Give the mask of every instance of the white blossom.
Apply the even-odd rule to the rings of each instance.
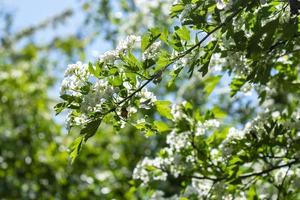
[[[190,187],[192,187],[197,194],[199,198],[202,198],[203,196],[207,196],[212,186],[213,182],[214,181],[206,180],[192,179],[192,183],[191,183]]]
[[[65,77],[76,75],[77,76],[85,77],[85,78],[89,75],[88,66],[87,64],[83,64],[83,63],[79,61],[75,64],[69,64],[68,67],[65,72]]]
[[[184,119],[189,120],[188,116],[183,112],[181,107],[183,106],[181,105],[173,104],[175,105],[172,105],[171,109],[171,113],[173,116],[173,120],[174,122],[179,121],[182,119]]]
[[[74,96],[79,96],[80,94],[80,90],[85,84],[90,75],[87,64],[84,64],[80,62],[75,63],[77,64],[69,64],[68,67],[65,72],[64,78],[61,85],[60,92],[61,95],[68,94]]]
[[[244,132],[233,127],[229,129],[229,134],[228,132],[227,139],[230,140],[234,140],[234,139],[238,140],[243,139],[245,134],[244,133]]]
[[[136,42],[140,42],[141,39],[140,36],[130,35],[124,39],[120,41],[115,50],[111,50],[106,52],[98,57],[99,58],[99,62],[108,63],[112,63],[116,60],[119,59],[120,55],[134,47],[134,44],[135,46]]]
[[[144,87],[138,95],[140,98],[140,105],[141,103],[140,107],[144,109],[150,109],[150,106],[154,104],[153,103],[157,101],[157,99],[155,95],[153,95],[155,94],[149,91],[145,88]]]
[[[283,167],[285,168],[281,168],[275,171],[274,174],[274,178],[276,182],[277,183],[281,183],[283,180],[285,176],[290,176],[292,173],[288,167]]]
[[[205,130],[206,130],[204,125],[202,124],[204,123],[198,122],[196,126],[195,135],[196,136],[201,136],[205,134]]]
[[[194,150],[193,151],[192,150],[188,156],[186,156],[186,162],[188,162],[192,163],[196,162],[197,158],[197,152],[198,151]]]
[[[142,56],[142,60],[144,60],[144,61],[148,59],[154,59],[158,56],[159,52],[159,48],[161,47],[161,41],[156,41],[158,42],[155,42],[144,52]]]
[[[182,150],[180,149],[187,148],[190,146],[191,146],[190,135],[191,135],[190,132],[186,132],[178,133],[177,132],[173,130],[172,132],[168,134],[166,141],[166,142],[170,147],[171,148],[178,152]]]
[[[140,42],[141,40],[140,36],[130,35],[125,38],[125,39],[120,41],[116,49],[118,53],[123,53],[123,52],[128,50],[133,47],[136,42]]]
[[[114,89],[110,86],[109,85],[107,81],[102,79],[103,80],[97,80],[92,89],[89,93],[83,96],[83,100],[81,104],[81,110],[83,113],[87,113],[97,111],[101,111],[102,107],[101,109],[102,104],[106,102],[107,99],[111,96],[114,91]]]
[[[206,131],[209,129],[214,128],[218,128],[220,126],[220,122],[214,119],[209,119],[211,120],[207,120],[203,123],[199,121],[198,123],[197,121],[195,132],[195,136],[198,136],[205,135]]]
[[[172,67],[173,67],[173,70],[176,70],[182,67],[186,67],[186,66],[188,63],[188,58],[184,57],[182,58],[181,58],[174,63]]]
[[[226,2],[225,4],[224,0],[216,0],[216,5],[219,10],[221,10],[225,8],[226,6]]]
[[[220,122],[214,119],[209,119],[211,120],[208,120],[204,122],[204,126],[207,128],[218,128],[220,126]]]
[[[275,112],[271,112],[273,113],[271,114],[273,119],[276,119],[280,117],[280,112],[278,111],[273,111]]]
[[[137,164],[137,165],[133,172],[133,178],[136,179],[140,179],[145,184],[149,182],[152,177],[153,179],[154,180],[158,180],[165,181],[167,178],[167,173],[160,170],[161,166],[161,159],[159,158],[151,159],[147,157]],[[153,167],[155,168],[151,171],[154,172],[155,170],[155,174],[151,174],[147,168],[148,167]]]
[[[109,63],[115,61],[118,57],[119,59],[119,52],[115,50],[110,50],[99,56],[99,62]]]

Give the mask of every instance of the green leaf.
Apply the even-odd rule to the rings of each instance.
[[[138,59],[130,52],[129,52],[127,56],[120,55],[121,59],[128,65],[125,65],[125,67],[133,71],[137,71],[143,68],[142,65]]]
[[[123,81],[122,77],[118,76],[113,76],[109,77],[109,82],[112,86],[117,87],[121,85],[122,85]]]
[[[259,199],[257,195],[255,185],[254,185],[250,187],[248,191],[248,199],[253,200],[258,200]]]
[[[170,56],[168,52],[166,51],[161,51],[160,56],[159,54],[158,62],[157,60],[156,65],[154,71],[157,72],[159,71],[170,64],[171,63],[170,58]]]
[[[219,82],[222,76],[213,76],[215,77],[210,77],[205,80],[205,84],[204,91],[205,91],[207,96],[209,96],[212,92],[216,86]]]
[[[237,78],[233,79],[230,85],[231,90],[230,95],[232,97],[237,93],[246,82],[246,79],[244,78]]]
[[[65,94],[64,94],[60,96],[61,99],[71,102],[75,99],[75,97],[71,95]]]
[[[209,136],[207,140],[208,144],[213,144],[213,146],[218,146],[226,137],[228,133],[229,129],[229,127],[225,127],[220,131],[216,131],[212,134]]]
[[[87,84],[83,85],[80,89],[80,93],[84,94],[85,95],[89,93],[90,89],[90,84]]]
[[[169,126],[165,123],[161,121],[154,121],[154,125],[158,131],[164,133],[162,132],[166,132],[170,130]]]
[[[277,17],[276,19],[269,22],[263,27],[263,29],[266,35],[264,38],[262,42],[263,47],[267,50],[272,46],[272,41],[275,33],[278,26],[279,21]]]
[[[155,41],[156,40],[160,37],[161,34],[160,29],[156,28],[151,28],[153,29],[150,29],[148,33],[142,36],[141,43],[141,48],[142,52],[143,52],[149,48]]]
[[[217,41],[214,41],[212,42],[205,47],[205,52],[206,52],[204,56],[202,58],[201,56],[200,62],[202,65],[200,69],[199,68],[199,72],[202,72],[202,76],[205,76],[208,72],[208,70],[211,58],[215,49],[217,45]]]
[[[150,34],[146,34],[142,36],[141,43],[141,49],[143,53],[151,44],[150,42],[151,38],[150,40],[151,37]]]
[[[170,17],[175,17],[176,16],[182,12],[184,8],[184,5],[182,4],[176,4],[172,6],[170,15],[172,16]]]
[[[232,36],[236,44],[237,49],[242,50],[240,51],[244,51],[244,49],[247,43],[247,38],[244,31],[242,30],[241,30],[237,32],[234,32]]]
[[[151,137],[155,135],[156,134],[152,131],[148,129],[145,134],[145,137]]]
[[[173,119],[173,115],[172,117],[170,106],[172,104],[168,101],[156,101],[155,104],[157,110],[160,114],[162,116],[166,117],[168,119]]]
[[[181,67],[175,70],[172,70],[169,75],[170,75],[171,79],[168,83],[168,88],[175,87],[176,78],[177,78],[181,71],[182,71],[183,67]]]
[[[190,33],[188,28],[184,26],[182,27],[181,28],[176,30],[176,34],[183,40],[188,41],[190,40]]]
[[[215,118],[221,119],[226,117],[227,116],[226,112],[225,112],[222,110],[217,106],[213,107],[211,111],[213,112]]]
[[[102,120],[100,119],[95,119],[85,124],[83,129],[81,129],[80,134],[84,136],[84,140],[86,141],[95,134],[97,130],[100,125]]]
[[[104,63],[102,62],[97,62],[95,68],[95,75],[96,77],[100,77],[100,73],[101,74]]]
[[[134,127],[138,129],[139,130],[144,130],[148,127],[145,126],[147,126],[147,122],[141,122],[139,123],[134,125]]]
[[[287,40],[291,39],[293,37],[297,34],[297,31],[299,34],[300,30],[300,24],[298,22],[299,19],[295,18],[291,18],[291,19],[287,21],[283,24],[282,23],[283,31],[283,37]]]
[[[89,61],[88,66],[89,72],[94,75],[96,75],[96,72],[94,68],[92,63],[90,62]]]
[[[243,163],[243,159],[242,161],[239,157],[235,156],[230,160],[229,164],[230,162],[230,165],[238,165]]]
[[[181,39],[177,33],[175,31],[171,36],[169,40],[169,45],[177,51],[181,51],[184,50],[183,45]]]
[[[68,103],[64,102],[60,103],[58,103],[58,104],[54,106],[54,111],[55,109],[56,115],[57,115],[63,111],[68,105]]]
[[[161,32],[160,39],[167,44],[168,44],[168,39],[169,33],[167,28],[163,28],[163,30]]]
[[[74,142],[71,144],[70,151],[71,164],[73,164],[75,160],[79,154],[82,148],[83,142],[84,142],[84,138],[85,137],[81,136],[77,138],[76,138]]]

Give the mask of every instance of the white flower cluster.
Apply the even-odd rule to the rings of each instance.
[[[207,130],[205,129],[217,128],[221,125],[217,120],[211,119],[212,120],[207,120],[202,123],[197,123],[196,131],[181,131],[177,128],[174,128],[167,136],[166,141],[167,147],[163,148],[160,152],[159,156],[152,159],[146,158],[141,162],[139,163],[134,171],[134,175],[133,178],[142,180],[144,184],[152,180],[161,180],[166,178],[165,173],[168,172],[171,176],[177,177],[182,174],[192,166],[195,165],[196,161],[198,160],[197,149],[194,148],[193,143],[194,137],[204,134]],[[189,123],[196,123],[192,119],[185,114],[182,109],[185,103],[178,105],[173,105],[172,110],[173,118],[175,123],[183,119],[184,119]],[[155,170],[151,171],[151,165]]]
[[[140,36],[130,35],[125,38],[125,39],[120,41],[115,50],[111,50],[106,52],[103,54],[99,56],[99,62],[108,63],[112,63],[119,58],[120,55],[134,47],[134,46],[136,43],[141,41],[141,37]]]
[[[104,80],[97,80],[95,84],[92,87],[88,94],[82,96],[82,101],[80,104],[80,109],[81,113],[71,112],[68,115],[66,121],[66,125],[67,129],[71,129],[70,128],[75,125],[78,126],[85,124],[89,121],[88,114],[92,112],[101,111],[102,107],[101,108],[102,104],[106,102],[108,98],[113,92],[113,88],[107,84],[109,83]]]
[[[205,180],[193,179],[192,180],[191,184],[187,187],[184,193],[184,197],[185,196],[189,197],[187,196],[195,195],[200,199],[208,195],[213,184],[213,181],[209,180]]]
[[[159,53],[159,49],[161,46],[161,41],[156,41],[158,42],[155,42],[143,53],[142,58],[143,61],[151,59],[155,59],[158,55]]]
[[[138,95],[139,99],[140,97],[140,108],[146,109],[150,109],[151,107],[149,106],[153,106],[153,103],[158,100],[157,99],[155,95],[153,95],[155,94],[149,91],[145,88],[144,87]]]
[[[68,67],[65,72],[64,76],[66,77],[75,76],[73,75],[78,76],[83,76],[84,78],[88,77],[89,73],[88,74],[88,69],[87,65],[82,63],[82,62],[79,61],[75,64],[69,64]]]
[[[177,69],[186,67],[188,64],[188,58],[184,57],[182,58],[181,58],[174,63],[172,67],[173,67],[173,70],[177,70]]]
[[[88,94],[83,96],[83,101],[82,101],[80,109],[81,109],[81,112],[87,114],[91,112],[101,111],[102,108],[101,107],[103,103],[105,103],[108,98],[113,94],[115,89],[111,86],[110,87],[109,83],[104,79],[100,80],[97,80],[95,84],[93,86],[91,90]]]
[[[220,146],[220,149],[222,149],[222,152],[225,157],[230,156],[232,152],[234,147],[237,143],[237,141],[244,139],[245,139],[245,136],[248,132],[251,126],[250,122],[249,124],[246,125],[245,129],[241,130],[239,130],[233,127],[230,128],[225,140],[224,139]]]
[[[179,200],[179,199],[178,195],[174,195],[170,197],[164,197],[165,193],[162,191],[158,190],[156,191],[151,195],[150,200]]]
[[[162,171],[162,167],[161,165],[162,161],[160,158],[150,159],[146,157],[142,161],[138,163],[133,172],[133,178],[136,179],[140,179],[143,183],[144,184],[148,183],[150,180],[150,178],[153,178],[155,180],[160,180],[165,181],[167,178],[167,173]],[[150,167],[150,171],[149,169]]]
[[[66,70],[64,79],[61,86],[61,95],[67,95],[72,96],[71,98],[77,98],[75,107],[78,107],[69,114],[67,118],[67,127],[71,127],[74,125],[82,125],[88,121],[93,112],[100,112],[107,108],[106,103],[114,103],[118,104],[124,101],[124,95],[120,95],[119,91],[122,86],[127,90],[128,95],[135,93],[134,97],[139,99],[140,103],[139,108],[150,109],[153,104],[157,99],[153,93],[147,90],[147,88],[142,88],[141,90],[137,91],[141,84],[138,78],[134,82],[124,81],[121,86],[112,86],[110,83],[112,77],[104,77],[99,79],[90,73],[89,65],[78,62],[75,64],[70,64]],[[121,55],[126,53],[141,41],[140,36],[130,35],[123,40],[120,41],[115,50],[108,51],[98,57],[98,62],[102,62],[102,73],[108,72],[116,60],[120,59]],[[124,120],[120,120],[120,124],[123,128],[126,123],[126,119],[132,115],[132,114],[137,112],[137,108],[134,106],[123,107],[123,105],[119,105],[115,112]],[[146,57],[156,56],[156,52],[160,45],[159,41],[152,45],[145,54]],[[118,71],[123,74],[123,68],[119,66]],[[64,98],[69,98],[68,96]]]
[[[68,130],[72,129],[70,128],[74,126],[79,126],[84,124],[88,122],[88,120],[89,120],[87,115],[83,114],[79,115],[75,115],[71,112],[69,112],[66,118],[66,129]]]
[[[183,119],[186,119],[188,122],[190,119],[182,110],[182,106],[183,106],[185,102],[183,102],[182,105],[178,105],[176,104],[172,105],[171,109],[171,113],[173,116],[173,121],[175,122],[179,121]]]
[[[191,138],[190,140],[191,135],[190,132],[186,132],[178,133],[174,130],[172,132],[167,135],[166,143],[170,146],[170,149],[175,151],[176,152],[180,152],[182,149],[187,148],[191,146]]]
[[[251,134],[251,137],[255,137],[259,141],[262,137],[261,133],[265,132],[264,126],[266,122],[266,121],[270,116],[275,120],[279,118],[280,118],[280,112],[275,110],[272,111],[267,108],[265,108],[265,110],[257,115],[253,120],[245,124],[244,128],[240,130],[233,127],[229,129],[229,131],[226,137],[220,145],[220,149],[222,149],[223,156],[227,157],[231,155],[233,150],[238,142],[242,140],[245,140],[247,135]],[[248,146],[251,145],[246,139],[244,145]],[[277,137],[270,133],[268,137],[272,138],[273,137]],[[288,125],[288,123],[283,123],[283,125]]]
[[[210,119],[212,120],[208,120],[203,123],[202,122],[198,122],[196,126],[195,135],[196,136],[198,136],[205,135],[206,131],[212,128],[219,128],[220,124],[220,122],[214,119]]]
[[[86,83],[90,75],[87,64],[84,64],[80,62],[75,63],[77,64],[69,64],[68,67],[65,72],[64,78],[61,85],[60,94],[62,95],[66,94],[74,96],[80,96],[80,90]]]
[[[133,173],[133,178],[141,180],[145,184],[152,180],[166,180],[167,176],[166,170],[175,177],[177,177],[183,173],[186,164],[182,164],[185,162],[185,156],[181,155],[181,151],[187,149],[191,146],[191,142],[188,138],[191,134],[187,132],[185,133],[177,133],[174,131],[167,136],[167,142],[169,145],[169,147],[163,148],[161,151],[162,156],[156,157],[154,159],[144,158],[136,167]],[[194,161],[195,159],[190,158],[189,161]]]
[[[225,8],[226,6],[226,4],[224,0],[214,0],[216,1],[216,5],[219,10],[221,10]]]
[[[129,34],[136,33],[136,30],[144,30],[153,27],[157,26],[159,24],[171,24],[172,20],[169,16],[169,12],[171,7],[174,0],[157,0],[153,1],[145,0],[134,0],[133,2],[137,11],[138,12],[131,12],[126,14],[126,15],[121,12],[116,12],[114,17],[121,21],[118,26],[121,34]]]

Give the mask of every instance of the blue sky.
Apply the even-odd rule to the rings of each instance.
[[[68,9],[72,9],[74,11],[72,17],[69,17],[65,24],[58,26],[55,30],[50,27],[39,32],[35,35],[36,40],[40,43],[46,42],[57,36],[62,37],[69,35],[74,35],[78,30],[83,22],[85,15],[82,11],[81,7],[84,1],[78,0],[4,0],[0,1],[0,6],[3,4],[5,8],[14,13],[14,20],[13,31],[19,31],[23,29],[40,23],[50,18],[59,14]],[[110,43],[106,42],[100,38],[87,48],[85,53],[88,59],[94,59],[93,51],[103,53],[111,48]]]
[[[2,0],[2,4],[7,8],[15,13],[14,30],[17,31],[22,29],[36,24],[60,13],[69,8],[79,11],[80,7],[80,3],[75,0]],[[72,19],[67,21],[67,26],[61,26],[56,32],[60,34],[66,34],[73,33],[76,29],[76,24],[82,21],[83,16],[81,12],[76,12]]]
[[[5,9],[14,13],[13,28],[13,32],[17,32],[25,28],[35,25],[61,13],[67,9],[71,9],[75,11],[72,17],[67,20],[65,24],[59,26],[54,29],[50,28],[40,31],[35,35],[35,39],[41,43],[46,42],[52,39],[53,37],[58,36],[64,37],[68,35],[76,34],[77,31],[84,18],[83,14],[80,10],[81,3],[77,0],[4,0],[0,1],[0,6],[4,6]],[[60,82],[62,78],[59,74],[64,74],[59,71],[63,70],[64,66],[55,66],[58,70],[58,83],[53,88],[49,90],[49,94],[51,98],[58,99],[59,95],[59,88]],[[58,122],[63,123],[63,118],[65,117],[59,116],[54,117]],[[93,50],[94,50],[92,46],[87,52],[87,53],[90,58]],[[58,65],[64,65],[62,62]]]

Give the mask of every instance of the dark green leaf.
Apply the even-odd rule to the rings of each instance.
[[[82,148],[83,143],[84,139],[84,138],[85,137],[81,136],[76,139],[75,140],[72,144],[70,148],[70,153],[71,163],[74,163],[75,160],[79,154]]]
[[[231,97],[235,95],[241,88],[246,82],[246,79],[244,78],[237,78],[233,79],[230,85],[231,90],[231,94],[230,92]]]

